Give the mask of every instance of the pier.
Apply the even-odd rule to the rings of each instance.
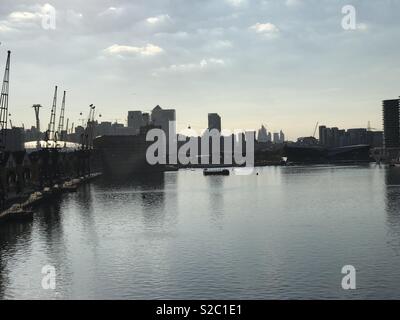
[[[35,206],[43,201],[49,200],[56,196],[66,192],[73,192],[83,183],[90,181],[100,175],[100,166],[96,152],[93,148],[91,142],[93,133],[91,124],[94,120],[94,106],[90,104],[90,113],[79,143],[72,143],[63,140],[64,126],[64,119],[66,100],[66,92],[64,90],[58,127],[57,131],[55,126],[56,120],[57,92],[59,87],[55,86],[50,122],[43,138],[40,131],[39,110],[41,105],[34,105],[36,120],[37,137],[36,141],[21,143],[14,135],[12,123],[10,118],[8,101],[11,52],[8,50],[0,100],[0,222],[16,216],[21,216]],[[10,122],[11,129],[8,129],[8,122]]]

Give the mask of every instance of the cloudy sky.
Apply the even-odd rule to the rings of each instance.
[[[88,111],[88,105],[94,103],[102,115],[102,119],[123,122],[129,110],[151,110],[156,104],[177,109],[178,129],[190,125],[198,131],[207,126],[207,112],[217,112],[221,115],[224,129],[258,129],[263,122],[271,131],[283,129],[289,138],[312,134],[316,121],[329,126],[352,127],[366,127],[369,120],[375,128],[381,128],[381,99],[398,97],[400,93],[399,75],[400,1],[390,0],[165,0],[84,0],[56,1],[0,0],[0,60],[2,73],[7,49],[12,51],[10,95],[10,111],[14,125],[34,125],[34,113],[30,106],[35,103],[43,104],[41,120],[44,126],[49,120],[54,84],[67,91],[67,117],[76,124]],[[356,30],[345,30],[342,26],[342,6],[352,4],[357,12]],[[56,29],[43,28],[43,21],[53,6],[56,10]]]

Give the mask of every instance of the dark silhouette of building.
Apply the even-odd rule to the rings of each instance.
[[[367,144],[373,147],[382,147],[383,142],[382,135],[382,131],[370,131],[366,128],[352,128],[347,130],[336,128],[338,127],[329,128],[323,125],[319,127],[319,145],[330,148],[331,148],[360,145]]]
[[[128,111],[128,127],[133,129],[137,135],[139,132],[141,127],[144,126],[143,118],[142,113],[141,111]]]
[[[399,110],[399,99],[394,99],[390,100],[383,100],[383,116],[384,138],[384,145],[385,149],[400,148],[400,132],[399,119],[400,115]]]
[[[215,129],[221,132],[221,117],[216,113],[209,113],[208,116],[208,129],[210,130]]]

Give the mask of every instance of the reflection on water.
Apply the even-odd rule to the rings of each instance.
[[[128,177],[123,180],[104,177],[80,188],[77,193],[66,194],[38,209],[32,223],[0,225],[0,298],[86,299],[90,298],[125,299],[195,299],[333,298],[399,298],[400,274],[398,267],[400,260],[400,170],[373,166],[314,166],[257,168],[253,175],[245,176],[203,176],[202,170],[184,170],[162,174]],[[356,265],[359,291],[347,292],[340,289],[341,267],[347,264]],[[42,290],[41,285],[41,268],[45,265],[55,265],[57,274],[57,287],[55,291]]]
[[[389,229],[389,234],[391,238],[388,240],[393,249],[400,255],[400,172],[399,168],[388,168],[385,175],[386,191],[386,197],[385,197],[387,217],[387,222]]]
[[[208,193],[209,198],[208,201],[208,213],[211,215],[212,223],[219,228],[223,227],[221,219],[223,218],[224,214],[224,182],[227,176],[209,176],[207,180],[208,188],[209,192]]]
[[[10,222],[5,225],[0,223],[0,290],[0,297],[4,297],[6,288],[10,285],[7,273],[8,258],[14,255],[18,254],[18,248],[20,245],[20,243],[24,243],[28,242],[31,237],[32,227],[32,223],[16,223]]]

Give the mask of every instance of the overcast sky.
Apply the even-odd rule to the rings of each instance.
[[[57,1],[0,0],[0,66],[3,73],[7,49],[12,51],[10,94],[10,111],[14,125],[34,125],[33,103],[43,104],[41,119],[43,125],[48,125],[54,85],[67,92],[67,104],[66,117],[76,124],[81,117],[79,113],[87,114],[89,104],[94,103],[105,120],[124,122],[129,110],[150,110],[157,104],[177,110],[178,129],[190,125],[197,130],[207,127],[207,112],[218,112],[222,118],[222,127],[229,129],[258,129],[262,123],[271,131],[283,130],[289,138],[312,134],[316,123],[342,127],[366,127],[369,119],[373,127],[381,128],[381,100],[388,98],[397,98],[400,93],[399,75],[400,1],[390,0],[337,0],[135,0],[131,1],[81,0]],[[344,30],[342,26],[342,7],[350,3],[357,9],[357,30]],[[41,22],[51,7],[56,8],[56,29],[44,29]]]

